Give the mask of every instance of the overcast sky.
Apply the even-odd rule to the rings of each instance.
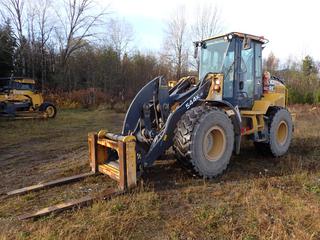
[[[112,0],[108,2],[104,0],[99,0],[102,5],[110,5],[109,9],[113,12],[114,16],[123,17],[133,26],[135,34],[135,43],[141,49],[159,50],[161,46],[165,21],[179,6],[185,5],[188,19],[192,19],[196,6],[208,2],[217,6],[220,10],[225,32],[236,31],[243,32],[266,37],[270,42],[264,51],[265,58],[271,51],[284,62],[290,56],[300,59],[307,54],[320,61],[320,0],[263,0],[217,0],[213,1],[203,0]]]

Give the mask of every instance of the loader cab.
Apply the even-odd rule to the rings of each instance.
[[[262,84],[262,45],[266,42],[260,37],[238,33],[231,33],[226,35],[205,40],[198,43],[198,48],[200,45],[201,51],[199,60],[199,79],[201,79],[209,72],[218,73],[222,73],[224,77],[223,84],[223,90],[222,99],[242,109],[248,109],[252,108],[254,100],[260,99],[263,91]]]

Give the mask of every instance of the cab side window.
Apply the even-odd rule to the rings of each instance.
[[[262,48],[261,43],[257,43],[257,41],[254,45],[255,57],[255,80],[256,84],[255,91],[255,99],[260,99],[262,92]]]
[[[254,44],[255,46],[255,57],[256,55],[255,62],[255,77],[258,78],[262,78],[262,53],[261,44],[256,43]]]

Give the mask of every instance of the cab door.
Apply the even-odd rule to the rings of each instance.
[[[238,42],[242,44],[238,47],[240,54],[239,59],[240,61],[238,71],[239,83],[237,91],[237,96],[239,108],[244,108],[249,109],[253,106],[253,102],[255,89],[255,79],[254,60],[255,62],[253,43],[252,41],[247,42],[245,48],[242,39]]]

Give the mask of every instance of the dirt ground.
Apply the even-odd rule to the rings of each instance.
[[[244,143],[240,156],[234,156],[226,172],[221,176],[212,180],[205,180],[195,177],[180,166],[174,159],[160,162],[146,171],[137,188],[130,194],[116,197],[108,201],[99,201],[88,207],[40,218],[36,220],[17,221],[16,216],[29,211],[101,191],[116,184],[107,177],[102,175],[90,177],[79,182],[11,198],[0,197],[0,239],[243,239],[247,240],[262,239],[320,239],[320,107],[296,106],[292,108],[297,114],[294,137],[289,153],[283,157],[275,159],[256,152],[252,144]],[[101,129],[116,132],[120,131],[124,115],[101,108],[95,110],[61,110],[55,120],[0,121],[0,193],[37,183],[88,171],[87,154],[87,133]]]

